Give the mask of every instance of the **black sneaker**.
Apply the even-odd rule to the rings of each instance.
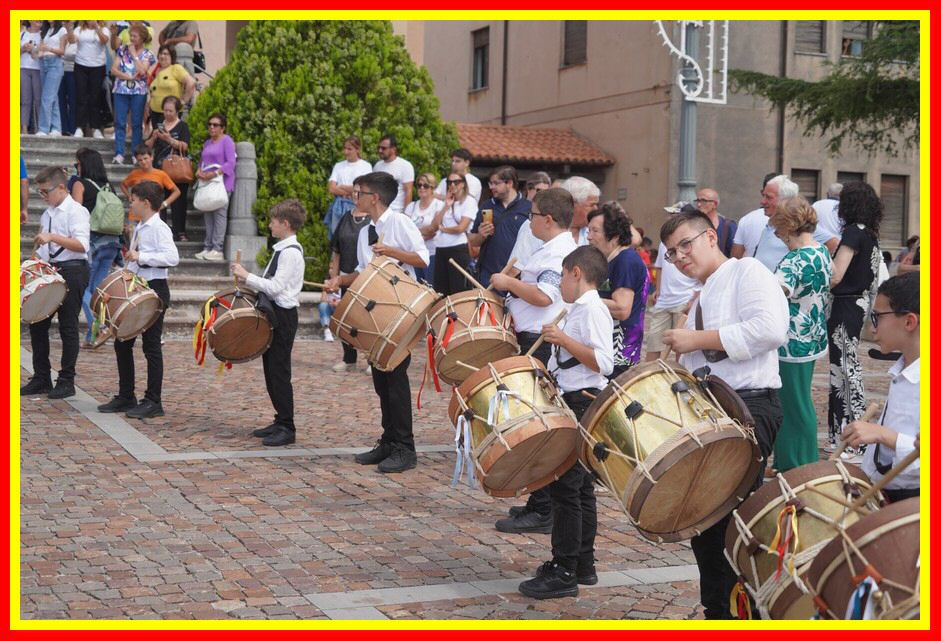
[[[544,599],[565,597],[578,595],[578,585],[575,573],[570,571],[553,561],[545,562],[538,570],[535,577],[520,584],[518,589],[523,595],[537,599]]]
[[[48,394],[52,389],[51,380],[41,379],[33,376],[25,385],[20,388],[20,395]]]
[[[544,515],[534,512],[528,512],[516,517],[501,519],[496,522],[495,526],[498,531],[509,533],[551,533],[552,529],[552,518],[551,514]]]
[[[378,464],[378,471],[385,473],[395,473],[402,472],[416,467],[417,463],[417,456],[415,452],[401,445],[394,444],[390,455]]]
[[[528,505],[521,506],[514,506],[510,507],[508,513],[511,518],[520,516],[530,511]]]
[[[392,449],[390,444],[381,441],[377,441],[376,445],[372,450],[355,455],[354,459],[358,464],[365,465],[375,465],[383,461],[391,455]]]
[[[578,567],[576,570],[576,580],[579,585],[594,585],[598,583],[598,577],[593,565],[591,567],[583,569]],[[539,578],[543,577],[548,570],[552,566],[552,562],[545,562],[537,571],[535,577]]]
[[[105,413],[114,413],[128,410],[136,407],[138,403],[135,397],[131,397],[129,398],[116,395],[107,403],[98,406],[97,408],[98,412]]]
[[[264,438],[262,442],[263,445],[273,447],[282,446],[292,444],[295,442],[295,432],[279,424],[272,433]]]
[[[272,423],[266,427],[262,428],[255,429],[252,433],[253,437],[263,438],[271,435],[275,433],[276,429],[281,426],[277,423]]]
[[[53,399],[63,399],[76,395],[74,384],[70,381],[57,381],[55,386],[48,394],[48,398]]]
[[[164,416],[164,412],[161,404],[145,398],[135,407],[126,412],[126,417],[140,419]]]

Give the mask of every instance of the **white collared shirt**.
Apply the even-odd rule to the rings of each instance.
[[[572,234],[565,230],[533,251],[532,255],[515,265],[520,271],[520,280],[525,283],[534,284],[552,300],[549,306],[538,307],[512,295],[508,296],[507,304],[512,316],[516,332],[530,332],[539,333],[544,325],[552,321],[564,307],[560,288],[563,258],[576,248]]]
[[[891,381],[889,387],[886,403],[880,423],[890,428],[898,433],[895,449],[884,447],[880,448],[880,463],[894,467],[914,449],[914,440],[920,429],[920,357],[906,368],[903,356],[888,371]],[[913,463],[886,485],[886,489],[915,489],[920,487],[920,459]],[[876,468],[875,460],[876,446],[871,444],[866,447],[862,465],[862,469],[874,483],[884,476]]]
[[[90,214],[81,204],[72,199],[69,194],[64,199],[58,206],[47,208],[40,217],[40,231],[49,232],[77,240],[82,244],[84,251],[80,252],[64,249],[51,261],[62,262],[70,260],[87,260],[87,253],[90,241]],[[60,246],[53,243],[47,243],[37,248],[37,253],[42,260],[50,262],[50,256],[59,250]]]
[[[139,254],[137,261],[130,261],[126,264],[128,270],[137,274],[146,280],[166,279],[168,274],[168,267],[179,265],[179,254],[172,237],[172,232],[169,226],[156,213],[147,220],[137,223],[131,239],[130,247],[137,250]]]
[[[418,254],[427,266],[429,259],[429,253],[424,241],[418,229],[408,216],[388,208],[378,219],[375,223],[370,223],[360,230],[357,246],[358,272],[362,272],[371,261],[373,257],[372,247],[369,243],[369,229],[374,226],[378,236],[382,236],[382,244],[396,248],[406,252],[413,252]],[[404,263],[400,263],[401,267],[414,278],[415,274],[414,267]]]
[[[603,389],[608,383],[607,377],[613,370],[613,356],[614,352],[612,326],[613,320],[608,308],[601,299],[596,288],[582,294],[571,306],[567,315],[561,324],[564,333],[582,344],[592,348],[599,371],[595,371],[580,362],[576,365],[567,369],[558,368],[559,362],[564,362],[574,357],[566,349],[552,346],[548,367],[555,377],[563,393],[589,388]]]
[[[723,379],[734,389],[781,388],[777,350],[787,339],[789,316],[787,301],[775,277],[757,260],[746,257],[741,259],[728,259],[707,279],[687,318],[685,329],[696,329],[695,321],[697,308],[702,307],[703,330],[718,330],[723,349],[729,357],[713,363],[708,362],[700,350],[681,355],[679,363],[691,372],[708,364],[712,373]]]
[[[278,307],[285,309],[291,309],[299,306],[298,296],[302,288],[305,268],[303,249],[297,240],[296,235],[291,235],[274,244],[272,257],[261,277],[250,273],[246,279],[246,284],[257,291],[261,291],[268,295]],[[280,252],[277,268],[273,275],[268,274],[275,252]],[[285,251],[291,244],[302,249]]]

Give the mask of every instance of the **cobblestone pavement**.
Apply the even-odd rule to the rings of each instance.
[[[607,492],[599,493],[598,586],[581,589],[579,597],[537,602],[517,594],[514,587],[550,556],[548,535],[503,535],[492,526],[515,501],[495,499],[465,486],[448,487],[454,463],[453,430],[444,416],[448,396],[425,387],[422,410],[415,413],[415,432],[420,451],[418,469],[388,477],[353,462],[349,452],[367,448],[378,437],[378,403],[369,378],[360,371],[337,374],[329,369],[339,358],[339,344],[300,340],[295,347],[294,374],[299,432],[295,446],[265,450],[249,431],[271,419],[259,360],[217,375],[214,362],[197,369],[189,342],[168,340],[165,348],[164,418],[128,422],[89,411],[116,392],[115,356],[109,347],[79,355],[77,384],[87,394],[63,401],[24,397],[21,401],[21,616],[25,619],[66,618],[143,618],[464,619],[701,618],[694,559],[687,543],[654,544],[639,536]],[[868,392],[884,397],[886,364],[864,359]],[[826,381],[819,365],[814,392],[818,413],[826,410]],[[420,383],[424,357],[415,351],[410,371],[414,396]],[[146,386],[144,360],[138,348],[138,395]],[[53,342],[53,364],[59,358]]]

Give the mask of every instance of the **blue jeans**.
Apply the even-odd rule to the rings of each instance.
[[[58,93],[60,116],[62,128],[61,131],[64,135],[72,135],[75,130],[76,100],[74,71],[65,71],[60,85]]]
[[[114,93],[113,97],[114,103],[114,119],[115,155],[125,156],[126,123],[128,111],[131,111],[131,127],[132,133],[131,152],[142,142],[143,116],[147,99],[147,95],[135,95]]]
[[[91,329],[95,317],[90,305],[91,298],[95,289],[108,274],[121,248],[120,236],[100,235],[92,234],[99,237],[91,239],[90,274],[88,284],[82,299],[82,306],[88,325],[85,340],[91,342]]]
[[[352,211],[355,205],[351,199],[340,197],[335,197],[328,208],[326,213],[324,222],[328,231],[328,240],[332,240],[333,235],[340,220],[347,212]]]
[[[429,259],[428,267],[424,268],[415,268],[416,279],[420,281],[424,281],[431,284],[433,280],[435,257],[433,253]]]
[[[46,133],[53,131],[61,132],[62,129],[58,98],[59,86],[64,74],[64,64],[62,58],[57,56],[43,56],[40,61],[41,65],[41,94],[39,116],[38,131]]]
[[[329,322],[332,315],[333,309],[327,302],[322,302],[318,305],[321,326],[326,330],[329,326]]]

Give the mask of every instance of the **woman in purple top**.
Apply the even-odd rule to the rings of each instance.
[[[616,201],[608,201],[588,214],[589,243],[601,251],[608,259],[608,280],[599,289],[599,293],[616,322],[614,329],[614,370],[610,378],[614,378],[639,362],[643,340],[644,318],[649,280],[647,269],[642,259],[632,247],[632,221]]]
[[[213,113],[208,120],[209,139],[205,142],[201,154],[200,166],[195,177],[200,180],[209,180],[222,174],[225,188],[230,197],[235,185],[235,175],[236,153],[234,140],[225,133],[227,121],[225,116],[219,113]],[[222,251],[227,223],[227,215],[228,205],[217,210],[204,213],[205,229],[204,250],[194,255],[198,259],[213,261],[224,261],[224,256]]]

